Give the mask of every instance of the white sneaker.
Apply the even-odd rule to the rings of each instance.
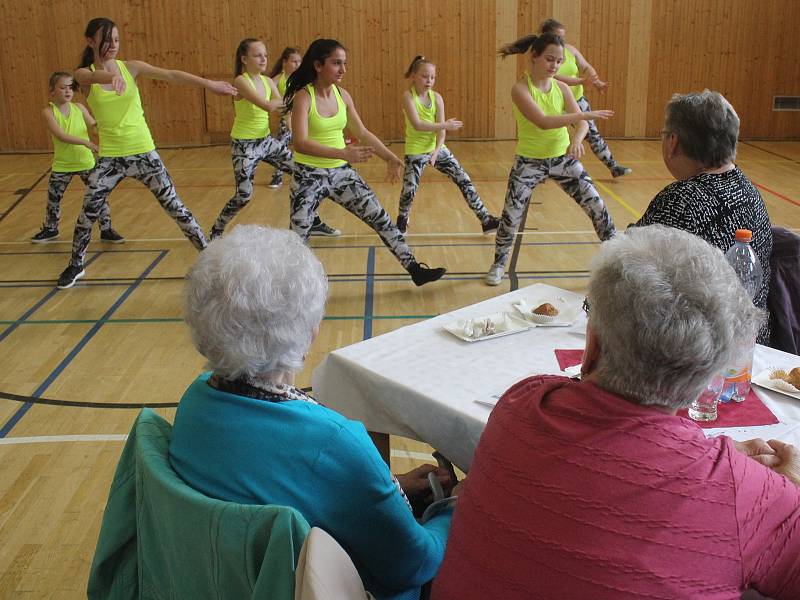
[[[505,270],[503,265],[493,264],[487,273],[485,277],[485,283],[490,286],[496,286],[500,284],[502,280]]]

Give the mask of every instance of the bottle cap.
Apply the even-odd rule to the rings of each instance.
[[[737,229],[735,235],[736,241],[743,242],[750,242],[752,239],[752,234],[751,230],[745,229]]]

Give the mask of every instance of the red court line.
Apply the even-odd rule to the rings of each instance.
[[[751,182],[757,187],[779,198],[797,206],[800,206],[800,202],[799,202],[781,194],[756,182],[751,179]]]

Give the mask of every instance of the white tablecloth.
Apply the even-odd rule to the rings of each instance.
[[[585,341],[586,318],[582,314],[571,327],[537,327],[521,333],[484,341],[468,343],[458,339],[442,329],[443,325],[457,319],[472,318],[500,311],[511,311],[514,300],[539,295],[546,290],[565,297],[573,293],[539,283],[331,352],[313,373],[312,383],[315,398],[350,418],[362,421],[370,431],[400,435],[425,442],[438,449],[462,469],[468,470],[475,448],[492,408],[475,401],[499,396],[514,383],[532,374],[561,373],[553,349],[582,349]],[[771,426],[706,430],[709,435],[724,433],[737,439],[776,438],[800,445],[800,400],[753,386],[756,392],[782,423]],[[781,368],[800,365],[800,357],[757,345],[754,361],[754,374],[767,367]]]

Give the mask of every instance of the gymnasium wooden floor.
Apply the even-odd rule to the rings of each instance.
[[[157,404],[159,413],[171,420],[182,392],[203,368],[203,360],[193,348],[181,317],[182,278],[197,254],[145,188],[129,179],[110,196],[114,227],[128,239],[124,245],[91,244],[86,278],[71,290],[55,290],[55,280],[68,261],[72,231],[83,194],[83,185],[76,178],[64,197],[60,242],[37,247],[27,241],[38,229],[44,213],[50,154],[0,156],[0,503],[0,598],[85,598],[85,583],[111,478],[126,435],[141,403]],[[313,239],[312,244],[332,279],[326,319],[297,384],[309,386],[311,371],[328,351],[540,280],[578,292],[585,290],[588,261],[599,245],[589,222],[580,209],[551,182],[536,190],[510,277],[499,288],[486,287],[481,279],[492,261],[494,237],[481,235],[479,225],[452,184],[430,168],[425,175],[413,209],[409,240],[420,261],[450,269],[443,281],[417,289],[371,230],[332,202],[322,205],[322,218],[345,233],[338,239]],[[659,141],[611,141],[616,158],[635,172],[616,181],[591,154],[584,160],[619,229],[636,220],[652,197],[672,179],[662,164]],[[738,164],[760,189],[774,224],[800,230],[800,142],[740,143]],[[228,147],[216,147],[160,151],[181,196],[207,230],[233,190]],[[507,175],[513,159],[514,142],[455,142],[448,144],[467,169],[492,214],[501,213]],[[263,166],[257,176],[256,193],[238,221],[284,227],[288,222],[288,186],[273,191],[265,186],[271,168]],[[375,159],[359,169],[392,215],[396,215],[400,184],[387,184],[383,162]],[[424,444],[392,438],[393,470],[406,471],[430,451]]]

